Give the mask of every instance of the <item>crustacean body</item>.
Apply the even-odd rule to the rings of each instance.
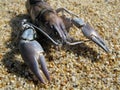
[[[72,45],[80,44],[86,42],[86,40],[84,41],[79,41],[75,42],[71,41],[66,29],[67,26],[65,22],[63,22],[63,18],[57,14],[60,13],[58,12],[64,11],[69,14],[75,17],[76,18],[65,18],[68,20],[78,28],[81,29],[84,35],[85,36],[90,40],[91,40],[94,42],[104,50],[109,53],[109,49],[108,48],[102,39],[94,29],[87,23],[86,23],[83,21],[76,15],[69,11],[64,8],[60,8],[56,10],[52,9],[44,0],[28,0],[27,2],[27,6],[28,12],[32,20],[32,23],[26,22],[28,21],[23,20],[22,25],[24,31],[21,37],[20,43],[19,46],[22,58],[28,65],[31,70],[36,76],[40,81],[41,83],[45,83],[40,73],[39,66],[40,63],[41,67],[41,68],[48,81],[50,81],[50,76],[46,66],[44,55],[44,51],[43,48],[40,43],[39,44],[36,40],[37,35],[36,30],[43,34],[43,35],[56,45],[61,45],[65,44]],[[54,39],[52,37],[53,35],[57,37],[58,38]],[[72,24],[71,26],[68,27],[72,27]]]

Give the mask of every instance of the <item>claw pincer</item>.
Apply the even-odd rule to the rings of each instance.
[[[97,32],[87,23],[86,25],[82,27],[82,31],[83,33],[86,37],[94,42],[104,50],[104,51],[109,52],[109,50],[107,46],[103,40]]]
[[[40,62],[41,68],[42,70],[47,79],[50,80],[49,74],[47,68],[45,60],[43,53],[44,51],[41,45],[35,40],[36,36],[36,32],[33,27],[28,25],[27,28],[25,25],[24,30],[24,31],[21,36],[21,41],[20,39],[19,47],[21,54],[21,55],[23,59],[27,64],[31,70],[36,76],[40,81],[40,82],[45,83],[45,82],[42,77],[40,73],[39,64]]]
[[[101,47],[104,51],[109,52],[109,50],[107,46],[103,40],[100,36],[89,24],[90,23],[85,23],[79,18],[73,18],[72,21],[76,27],[80,28],[80,26],[84,35],[85,36],[89,39],[96,43],[97,45]]]

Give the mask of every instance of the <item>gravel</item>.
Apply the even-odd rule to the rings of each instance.
[[[56,9],[60,7],[62,7],[66,8],[76,14],[80,16],[85,22],[89,22],[101,36],[105,41],[109,47],[111,53],[107,54],[100,48],[92,42],[88,42],[84,44],[79,45],[70,47],[60,47],[57,51],[54,46],[50,44],[49,46],[44,47],[46,50],[46,60],[48,69],[50,73],[51,81],[51,82],[45,85],[41,84],[40,83],[36,78],[30,71],[26,64],[23,61],[20,55],[18,47],[19,36],[21,32],[19,25],[20,19],[28,17],[26,16],[27,14],[25,4],[26,0],[0,0],[0,90],[120,90],[120,0],[46,0],[52,7]],[[69,33],[71,36],[78,40],[82,40],[85,39],[80,30],[76,29],[77,28],[72,28]]]

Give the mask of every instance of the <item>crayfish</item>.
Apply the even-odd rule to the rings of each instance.
[[[36,39],[38,35],[38,31],[40,33],[50,40],[53,44],[58,45],[63,45],[65,44],[70,45],[74,45],[84,43],[90,40],[91,40],[99,46],[106,52],[109,52],[109,50],[107,46],[103,40],[97,32],[91,27],[89,23],[86,23],[76,15],[70,11],[64,8],[59,8],[56,10],[55,10],[43,0],[27,0],[27,4],[26,2],[28,13],[32,21],[32,23],[28,22],[25,20],[22,21],[22,27],[23,31],[19,44],[21,55],[23,59],[28,65],[31,70],[39,80],[41,83],[45,83],[45,82],[41,74],[40,75],[39,63],[41,66],[41,68],[44,74],[48,81],[50,81],[50,77],[46,64],[45,60],[44,51],[42,46]],[[70,37],[66,29],[69,27],[72,27],[73,25],[82,30],[82,33],[89,39],[86,41],[71,41]],[[59,15],[58,13],[63,11],[72,16],[72,18],[68,18],[64,16],[64,12],[63,14],[64,18]],[[70,25],[68,27],[66,23],[70,23]],[[57,38],[53,38],[53,36],[55,37]]]

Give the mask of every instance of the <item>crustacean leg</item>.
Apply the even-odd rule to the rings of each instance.
[[[21,55],[23,59],[29,67],[31,70],[36,76],[40,81],[41,83],[45,83],[45,80],[44,82],[43,78],[40,73],[39,64],[40,62],[41,68],[42,70],[48,81],[49,80],[50,82],[50,78],[47,68],[44,55],[43,56],[44,51],[41,45],[35,40],[36,36],[36,32],[33,27],[28,24],[27,24],[25,20],[22,21],[22,26],[24,30],[21,36],[21,38],[19,44],[19,50],[20,48]]]
[[[64,11],[71,15],[73,17],[71,18],[67,18],[71,20],[71,21],[76,27],[81,29],[85,37],[86,36],[89,40],[87,41],[91,40],[97,44],[99,46],[106,52],[109,52],[109,50],[106,44],[97,32],[91,27],[89,23],[85,23],[83,20],[78,17],[78,15],[76,15],[73,13],[64,8],[59,8],[55,11],[58,13],[62,11],[63,12]],[[79,41],[82,43],[86,42],[86,40],[84,41]],[[74,44],[78,44],[80,43],[76,43]]]

